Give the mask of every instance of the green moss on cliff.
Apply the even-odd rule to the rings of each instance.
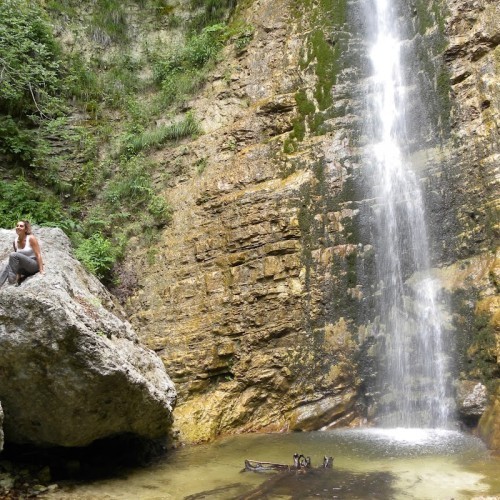
[[[467,355],[470,367],[469,372],[471,377],[481,380],[487,386],[490,391],[494,388],[496,381],[500,376],[500,369],[497,363],[496,356],[496,342],[494,329],[490,322],[490,315],[479,313],[474,319],[472,334],[471,343],[467,351]]]
[[[449,125],[451,113],[451,101],[450,97],[451,87],[449,70],[445,66],[441,66],[438,70],[436,77],[436,88],[439,105],[439,118],[441,126],[447,129]]]
[[[457,369],[460,377],[464,379],[479,380],[487,387],[490,392],[494,389],[494,381],[500,379],[500,369],[496,361],[496,348],[495,329],[491,322],[491,315],[473,310],[478,300],[478,292],[473,289],[456,289],[451,297],[451,308],[455,314],[454,328],[456,335],[454,341],[456,348]]]
[[[297,116],[293,123],[293,129],[284,143],[283,149],[285,153],[292,153],[298,150],[300,142],[305,138],[307,133],[314,135],[320,135],[329,131],[323,125],[331,110],[333,103],[332,90],[341,69],[340,56],[342,52],[342,45],[335,33],[339,32],[346,20],[347,4],[346,0],[321,0],[317,2],[295,2],[294,15],[312,28],[306,37],[300,65],[301,71],[314,73],[315,83],[308,96],[306,89],[299,89],[295,95],[297,104]]]

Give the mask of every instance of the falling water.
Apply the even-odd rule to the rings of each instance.
[[[405,106],[408,91],[402,78],[401,51],[404,45],[397,32],[398,20],[390,0],[374,0],[373,36],[370,57],[373,69],[368,96],[367,129],[369,143],[366,166],[372,177],[375,218],[375,242],[380,295],[379,302],[379,334],[385,338],[383,369],[381,388],[384,413],[381,423],[386,426],[446,428],[451,412],[446,381],[446,357],[444,351],[441,314],[438,305],[438,286],[429,273],[430,266],[424,207],[418,180],[405,153],[407,144],[405,133],[407,121]]]

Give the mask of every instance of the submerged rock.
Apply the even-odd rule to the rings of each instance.
[[[163,437],[168,431],[176,395],[175,389],[159,357],[152,351],[140,346],[133,330],[100,282],[84,270],[80,263],[71,256],[70,242],[60,229],[47,228],[34,231],[40,241],[47,274],[31,276],[19,287],[5,285],[0,290],[0,397],[4,411],[5,442],[46,446],[85,446],[98,439],[128,433],[148,438]],[[12,247],[13,231],[0,230],[0,259],[4,262]]]

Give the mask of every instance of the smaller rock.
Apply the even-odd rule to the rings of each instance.
[[[477,381],[467,380],[463,380],[459,382],[457,389],[457,408],[460,415],[465,422],[475,424],[486,408],[488,400],[486,387],[481,383]]]
[[[15,479],[9,473],[3,472],[1,473],[0,474],[0,493],[3,491],[7,491],[13,488],[14,487]]]

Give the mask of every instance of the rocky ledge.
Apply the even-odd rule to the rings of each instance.
[[[0,290],[0,399],[4,412],[3,427],[6,443],[27,444],[38,446],[85,446],[98,439],[125,434],[132,434],[147,438],[158,438],[166,435],[170,427],[172,410],[176,397],[176,391],[159,357],[152,351],[140,346],[133,330],[100,282],[88,274],[72,256],[70,242],[60,229],[42,228],[34,232],[40,242],[47,272],[30,277],[19,288],[5,284]],[[0,234],[0,258],[3,264],[12,248],[13,232],[1,229]]]

